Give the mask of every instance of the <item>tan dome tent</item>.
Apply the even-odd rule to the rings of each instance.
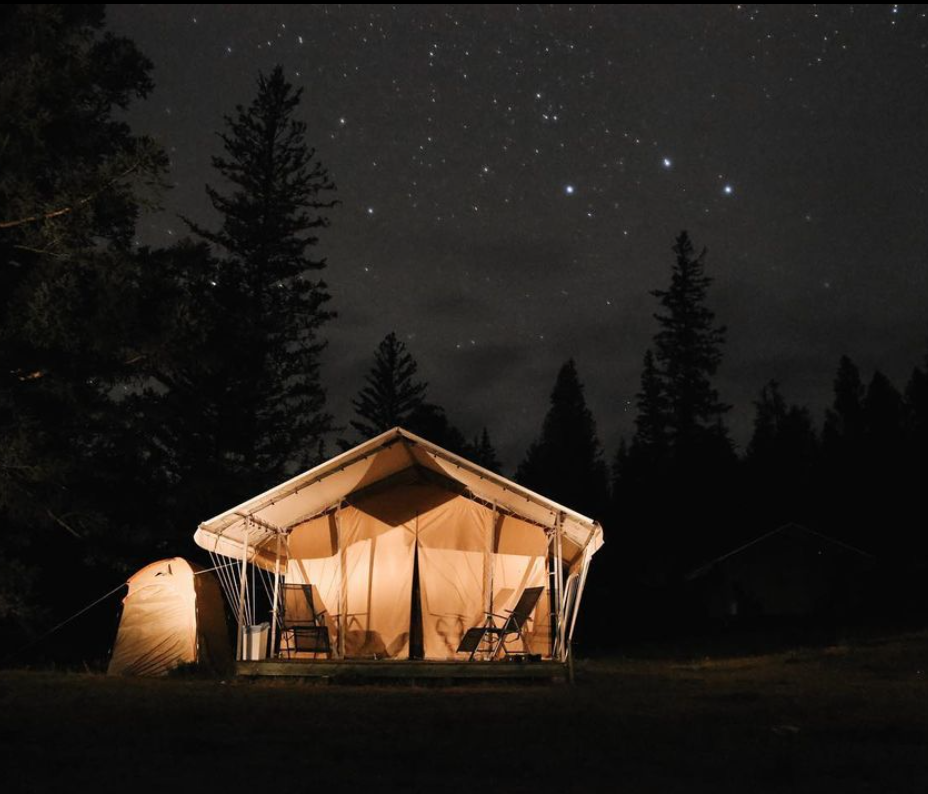
[[[171,558],[152,563],[139,571],[130,578],[108,671],[109,675],[129,675],[152,676],[162,675],[178,665],[196,663],[200,668],[218,673],[226,672],[230,668],[231,654],[221,593],[215,575],[181,558]]]
[[[529,604],[530,614],[498,654],[479,656],[484,662],[504,658],[509,652],[562,662],[568,659],[571,638],[591,557],[603,544],[600,524],[406,431],[396,427],[200,525],[194,540],[221,564],[220,578],[240,624],[237,659],[256,660],[285,655],[284,649],[293,592],[302,603],[304,629],[313,633],[316,650],[307,658],[333,660],[420,660],[465,662],[475,657],[459,650],[468,631],[486,623],[488,611],[504,617],[519,604]],[[263,620],[263,607],[255,612],[255,594],[264,592],[271,607],[269,634],[254,642],[255,622]]]

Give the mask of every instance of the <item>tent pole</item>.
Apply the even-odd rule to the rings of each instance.
[[[556,656],[556,597],[554,577],[554,533],[546,533],[547,546],[545,558],[546,576],[546,581],[548,601],[549,632],[550,638],[551,656],[553,660]]]
[[[592,556],[587,548],[584,551],[584,557],[580,579],[577,590],[577,594],[574,602],[573,615],[572,613],[568,637],[568,643],[572,641],[575,625],[586,580]]]
[[[499,517],[496,503],[494,501],[494,505],[491,528],[487,541],[487,545],[484,558],[484,571],[485,607],[486,612],[491,614],[494,609],[493,599],[494,575],[494,563],[493,554],[496,542],[496,536]],[[485,618],[489,617],[487,613]]]
[[[565,661],[564,642],[563,598],[564,592],[563,569],[562,532],[563,513],[558,514],[555,536],[556,568],[556,575],[555,579],[556,585],[557,609],[557,654],[561,662]]]
[[[270,651],[269,656],[273,658],[276,645],[276,639],[278,620],[278,613],[280,569],[281,535],[278,531],[276,541],[276,548],[272,610],[271,634],[270,639]]]
[[[237,656],[238,660],[243,660],[245,655],[245,645],[244,641],[245,633],[245,605],[247,586],[247,580],[246,561],[247,557],[250,532],[250,521],[246,516],[245,527],[245,536],[242,553],[240,572],[239,602],[238,611],[238,640],[237,645],[238,649]]]
[[[346,569],[347,557],[342,537],[340,513],[341,505],[335,511],[336,534],[338,546],[340,578],[339,601],[339,614],[337,644],[337,654],[339,659],[345,659],[346,636],[348,615],[347,610],[347,584]]]

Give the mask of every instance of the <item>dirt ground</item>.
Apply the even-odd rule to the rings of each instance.
[[[0,671],[0,792],[262,791],[287,792],[357,791],[656,792],[928,792],[928,631],[852,644],[758,656],[688,660],[615,658],[578,662],[576,685],[414,687],[406,686],[341,686],[273,681],[219,681],[173,678],[154,680],[108,679],[102,675],[20,671]]]

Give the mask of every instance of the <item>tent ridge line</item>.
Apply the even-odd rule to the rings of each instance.
[[[516,483],[511,483],[517,486],[518,490],[508,486],[503,482],[499,482],[500,487],[521,497],[554,514],[560,511],[574,520],[595,527],[596,521],[567,507],[551,501]],[[450,453],[440,452],[429,443],[414,437],[406,436],[410,442],[424,447],[427,453],[457,467],[465,470],[481,479],[491,479],[481,472],[486,471],[492,476],[492,480],[507,481],[502,475],[495,475],[487,470],[482,470],[477,467]]]

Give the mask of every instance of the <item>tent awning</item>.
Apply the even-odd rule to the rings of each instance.
[[[595,553],[603,543],[603,533],[599,523],[402,429],[396,427],[200,524],[194,536],[196,544],[209,551],[240,560],[247,545],[247,559],[263,567],[273,568],[276,552],[276,538],[311,518],[336,508],[353,495],[408,469],[425,470],[456,484],[464,494],[530,522],[553,530],[559,521],[566,544],[564,561],[571,563],[585,551]]]

